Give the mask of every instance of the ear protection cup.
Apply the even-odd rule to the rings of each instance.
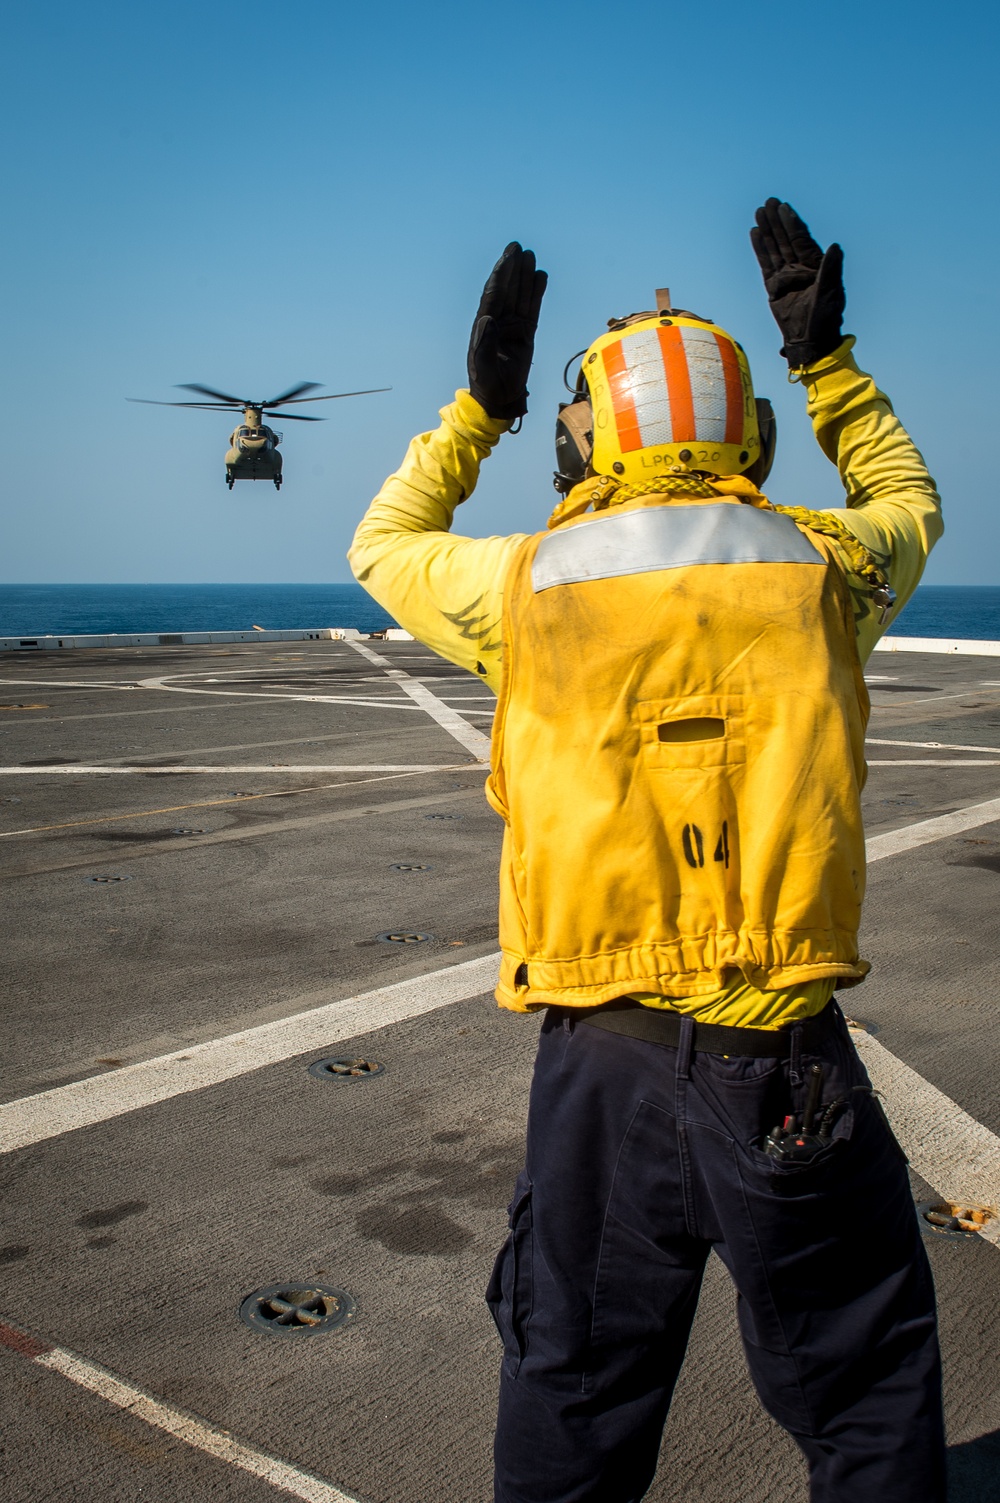
[[[776,417],[770,400],[762,397],[755,398],[758,428],[760,436],[760,452],[756,461],[744,472],[749,480],[759,488],[763,486],[772,468],[776,446]]]
[[[555,446],[557,468],[553,478],[554,487],[563,496],[587,477],[590,459],[593,451],[593,414],[588,394],[585,389],[576,394],[572,402],[560,404],[556,423]]]

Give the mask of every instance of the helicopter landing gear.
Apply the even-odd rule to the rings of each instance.
[[[276,490],[280,490],[282,482],[282,476],[276,476],[273,480],[274,485]]]
[[[230,491],[233,489],[235,482],[235,477],[231,476],[227,471],[226,480],[227,486]]]

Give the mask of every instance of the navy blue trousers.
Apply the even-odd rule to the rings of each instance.
[[[824,1104],[869,1082],[838,1010],[836,1036],[799,1060],[743,1059],[691,1052],[687,1026],[678,1049],[616,1035],[551,1009],[543,1026],[531,1091],[526,1161],[510,1209],[510,1234],[497,1259],[487,1296],[504,1345],[495,1449],[497,1503],[634,1503],[650,1486],[673,1388],[683,1359],[708,1253],[714,1247],[732,1276],[748,1366],[762,1403],[799,1444],[808,1462],[812,1503],[945,1503],[944,1446],[934,1294],[901,1152],[873,1095],[855,1090],[837,1116],[831,1145],[809,1166],[781,1166],[762,1152],[766,1132],[805,1104],[804,1072],[817,1061],[825,1068]]]

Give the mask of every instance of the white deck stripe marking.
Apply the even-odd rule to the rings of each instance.
[[[863,1030],[851,1029],[852,1036],[873,1083],[886,1099],[894,1132],[917,1172],[945,1199],[990,1207],[995,1211],[1000,1207],[1000,1139]],[[1000,1216],[987,1225],[982,1235],[1000,1250]]]
[[[964,759],[943,760],[939,759],[879,759],[867,761],[868,767],[893,766],[952,767],[993,767],[1000,766],[1000,762],[993,760],[968,758]]]
[[[965,698],[977,692],[977,686],[972,686],[962,691],[950,694],[937,694],[907,701],[895,701],[883,704],[873,705],[873,711],[890,710],[897,708],[904,708],[926,703],[939,703],[945,701]],[[989,707],[993,707],[991,700]],[[877,689],[877,684],[873,688]]]
[[[951,813],[915,823],[890,832],[871,837],[866,842],[866,855],[869,863],[883,859],[1000,819],[1000,798],[957,810]]]
[[[239,1469],[306,1503],[357,1503],[351,1496],[318,1477],[233,1438],[230,1434],[155,1398],[140,1388],[123,1380],[105,1368],[66,1349],[57,1346],[34,1357],[36,1365],[49,1369],[141,1420],[221,1462]]]
[[[19,678],[0,678],[0,684],[10,685],[77,688],[94,688],[103,689],[134,690],[139,686],[134,682],[106,681],[95,681],[39,680]]]
[[[498,976],[498,952],[360,995],[302,1011],[292,1016],[0,1105],[0,1153],[8,1152],[249,1073],[295,1056],[392,1025],[493,990]]]
[[[1000,656],[1000,642],[974,639],[941,639],[913,638],[885,636],[875,644],[875,651],[892,652],[907,651],[925,653],[948,653],[964,656],[982,655],[989,656]]]
[[[382,668],[390,680],[398,684],[405,693],[474,756],[478,762],[488,762],[490,755],[490,739],[467,722],[461,714],[448,706],[421,683],[394,665],[391,661],[359,642],[352,641],[347,644],[367,659]]]
[[[348,704],[374,708],[405,709],[412,708],[408,704],[385,697],[375,698],[371,696],[364,698],[329,695],[291,693],[254,692],[231,689],[207,689],[168,684],[162,680],[144,680],[138,687],[190,695],[231,698],[242,697],[252,697],[294,702]]]
[[[173,765],[160,763],[79,765],[73,763],[56,766],[0,766],[0,775],[151,774],[272,774],[318,774],[367,772],[376,773],[408,773],[419,774],[442,770],[442,764],[329,765],[317,764],[206,765]]]
[[[924,742],[918,742],[872,738],[868,737],[865,743],[869,745],[900,747],[908,747],[918,749],[926,749],[956,751],[964,751],[1000,754],[1000,748],[978,745],[951,744],[928,741]]]

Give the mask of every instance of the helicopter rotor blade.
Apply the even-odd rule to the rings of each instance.
[[[308,415],[289,414],[282,412],[272,413],[262,410],[262,419],[271,416],[282,421],[286,420],[309,421],[324,421],[327,419]]]
[[[318,389],[321,383],[309,382],[304,382],[290,389],[278,397],[262,404],[265,408],[273,408],[283,403],[301,396],[305,392]]]
[[[307,397],[296,399],[299,402],[310,402],[332,400],[356,395],[371,394],[378,392],[383,392],[392,390],[392,388],[377,388],[375,389],[366,389],[362,391],[357,391],[338,393],[317,397]],[[266,405],[272,406],[275,404],[267,404]]]
[[[241,408],[256,405],[234,396],[222,393],[202,385],[191,383],[179,383],[179,388],[195,392]]]
[[[142,399],[126,398],[130,402],[148,405],[164,405],[172,407],[216,411],[243,411],[242,406],[236,407],[231,404],[213,403],[179,402],[167,402],[150,399]]]

